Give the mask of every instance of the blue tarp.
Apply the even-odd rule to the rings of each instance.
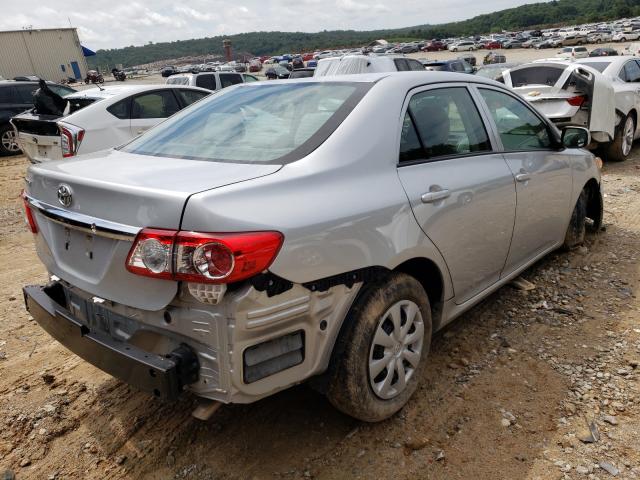
[[[81,46],[83,54],[86,57],[97,55],[95,54],[97,53],[83,46]]]

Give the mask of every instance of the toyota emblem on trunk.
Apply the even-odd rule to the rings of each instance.
[[[70,187],[67,185],[61,184],[57,191],[58,202],[65,207],[69,207],[72,202],[72,193]]]

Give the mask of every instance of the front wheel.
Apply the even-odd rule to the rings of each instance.
[[[459,50],[457,48],[453,48],[452,50],[453,52],[457,52]]]
[[[636,128],[634,119],[632,115],[627,115],[621,125],[616,129],[614,141],[610,142],[606,150],[606,156],[607,160],[616,161],[625,161],[632,149]]]
[[[587,200],[587,194],[585,190],[583,190],[580,195],[575,206],[565,235],[565,239],[563,245],[563,249],[569,250],[583,243],[585,238],[586,228]]]
[[[363,287],[365,289],[345,320],[345,329],[336,345],[337,356],[331,364],[327,396],[334,406],[346,414],[367,422],[376,422],[390,417],[403,407],[417,388],[422,368],[429,350],[432,328],[429,300],[421,284],[413,277],[400,273],[394,273],[383,279]]]

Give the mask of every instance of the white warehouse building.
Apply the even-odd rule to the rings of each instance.
[[[58,81],[64,78],[72,77],[78,79],[84,79],[88,68],[85,55],[95,53],[81,46],[77,32],[75,28],[53,28],[51,29],[29,29],[10,31],[0,31],[0,75],[6,79],[10,79],[17,76],[34,75],[47,80]]]

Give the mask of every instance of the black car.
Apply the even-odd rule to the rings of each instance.
[[[589,57],[613,56],[616,56],[620,54],[615,50],[616,49],[603,47],[604,48],[597,48],[593,50],[589,53]]]
[[[175,66],[167,65],[161,68],[160,72],[163,78],[164,77],[168,77],[174,74],[178,73],[178,69]]]
[[[21,153],[17,143],[14,130],[9,121],[12,117],[33,107],[33,94],[38,88],[38,81],[21,81],[5,80],[0,82],[0,156],[12,155]],[[50,89],[60,96],[65,96],[76,91],[68,86],[58,84],[51,82],[47,82]]]
[[[433,71],[445,71],[465,73],[471,74],[474,73],[474,68],[468,63],[466,61],[457,59],[458,60],[432,61],[422,61],[423,64],[426,70]]]
[[[268,80],[281,79],[286,79],[290,77],[291,72],[287,69],[280,65],[276,65],[271,67],[266,70],[265,75]]]

